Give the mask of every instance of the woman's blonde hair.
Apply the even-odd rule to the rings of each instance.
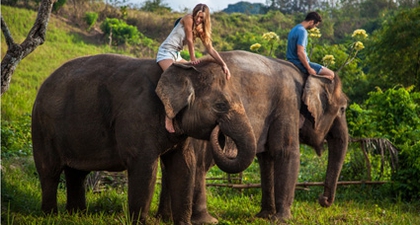
[[[211,35],[212,31],[211,30],[211,26],[210,11],[208,6],[202,3],[198,4],[194,7],[192,15],[193,19],[195,21],[197,16],[199,12],[202,12],[204,17],[202,23],[197,26],[196,27],[195,22],[194,22],[193,29],[194,39],[198,37],[200,38],[203,43],[207,45],[211,44]]]

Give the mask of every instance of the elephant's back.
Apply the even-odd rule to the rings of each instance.
[[[69,118],[68,114],[75,113],[85,113],[103,107],[111,107],[115,105],[115,99],[121,99],[117,102],[123,104],[125,100],[133,96],[137,95],[142,91],[151,86],[155,86],[162,72],[160,68],[153,59],[138,59],[126,56],[114,54],[100,54],[91,56],[77,58],[67,62],[60,67],[49,76],[40,87],[34,106],[34,114],[37,110],[41,110],[45,113],[54,118]]]
[[[152,72],[153,70],[157,71],[160,69],[153,59],[141,59],[115,54],[100,54],[98,55],[88,56],[76,58],[65,63],[53,72],[44,82],[39,91],[39,92],[48,91],[53,91],[51,87],[55,87],[61,90],[71,86],[73,81],[79,87],[84,85],[88,86],[112,84],[115,85],[120,85],[127,79],[143,79],[143,78],[155,80],[157,81],[159,77],[153,76],[160,73],[145,73],[145,70]]]

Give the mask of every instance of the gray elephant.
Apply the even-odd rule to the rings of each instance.
[[[332,83],[328,79],[311,76],[307,78],[288,62],[278,59],[269,59],[261,56],[243,52],[236,52],[237,59],[228,57],[226,62],[229,66],[240,62],[243,67],[244,71],[230,81],[231,88],[240,96],[256,136],[258,145],[257,156],[260,167],[262,192],[261,210],[256,216],[278,220],[283,220],[291,217],[290,208],[293,200],[299,165],[299,141],[314,148],[318,155],[322,155],[325,139],[329,148],[328,165],[325,181],[324,192],[319,199],[319,203],[326,208],[333,203],[338,179],[347,149],[348,133],[345,112],[347,105],[347,98],[341,88],[341,83],[337,75]],[[216,219],[207,212],[205,190],[205,174],[212,165],[211,154],[202,154],[209,151],[209,143],[198,140],[190,140],[191,143],[183,147],[194,147],[197,153],[196,157],[205,162],[197,166],[192,221],[198,223],[218,223]],[[164,218],[170,218],[170,209],[167,204],[168,197],[164,185],[157,215]],[[205,70],[204,65],[199,71]]]
[[[203,73],[199,73],[195,70],[172,66],[164,74],[154,59],[139,59],[113,54],[104,54],[74,59],[64,64],[49,76],[39,89],[32,111],[32,130],[33,154],[42,189],[42,210],[47,213],[57,211],[57,191],[60,175],[64,170],[67,190],[67,198],[66,209],[71,212],[86,209],[84,182],[89,171],[105,170],[110,171],[128,170],[128,202],[130,214],[135,223],[139,222],[144,223],[148,214],[155,184],[158,161],[160,156],[168,174],[167,183],[171,198],[171,205],[175,224],[190,224],[195,173],[196,159],[191,149],[177,149],[177,145],[182,146],[188,136],[199,139],[216,140],[212,135],[217,135],[219,130],[234,140],[239,149],[237,157],[233,159],[218,151],[212,153],[219,166],[229,172],[234,173],[246,169],[252,162],[256,152],[256,140],[240,98],[235,90],[231,90],[225,76],[219,66],[213,65]],[[176,134],[170,134],[166,131],[164,122],[166,113],[176,122]],[[225,53],[224,57],[240,60],[234,53]],[[242,70],[232,67],[232,74],[237,73],[239,77]],[[157,84],[161,79],[166,80],[167,86]]]

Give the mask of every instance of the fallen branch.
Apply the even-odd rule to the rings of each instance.
[[[206,186],[226,187],[234,188],[239,189],[256,188],[260,188],[262,184],[221,184],[211,183],[207,183]],[[389,182],[387,181],[342,181],[337,183],[337,185],[357,185],[361,184],[372,185],[380,184],[381,185]],[[304,183],[299,183],[295,185],[299,187],[318,186],[324,186],[324,182],[302,182]]]

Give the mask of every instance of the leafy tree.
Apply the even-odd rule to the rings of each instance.
[[[386,0],[366,0],[360,3],[360,13],[362,17],[371,18],[377,18],[382,11],[386,9],[396,9],[396,3],[392,1]]]
[[[142,5],[141,10],[149,12],[163,13],[167,12],[171,12],[171,8],[165,3],[162,2],[162,0],[147,0],[146,2],[145,0],[143,7]]]
[[[269,6],[273,9],[279,9],[282,13],[286,13],[289,14],[299,12],[304,13],[317,9],[320,4],[321,0],[275,0],[271,2],[271,6]]]
[[[367,45],[367,57],[366,64],[369,69],[369,79],[373,85],[379,86],[384,88],[388,88],[398,84],[405,86],[415,85],[415,90],[420,90],[420,6],[412,9],[404,10],[399,11],[396,15],[389,18],[384,22],[382,28],[374,33],[371,38],[372,42]]]

